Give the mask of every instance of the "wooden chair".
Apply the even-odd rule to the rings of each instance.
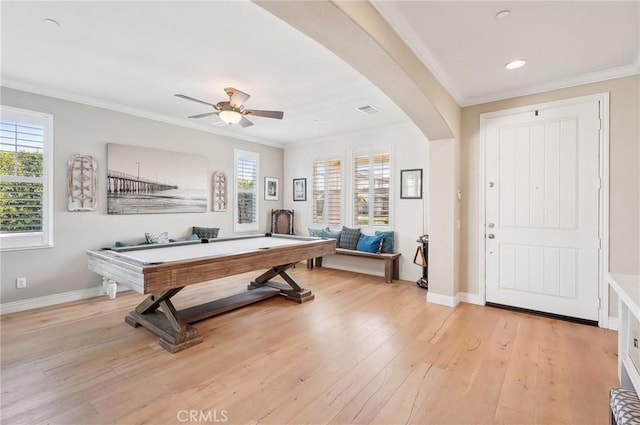
[[[294,235],[294,210],[289,210],[280,209],[276,210],[272,210],[271,217],[271,227],[270,231],[274,234],[283,234]]]

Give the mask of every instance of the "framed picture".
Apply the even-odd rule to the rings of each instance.
[[[174,152],[143,147],[108,143],[107,148],[107,214],[123,215],[128,214],[193,213],[207,211],[208,193],[207,161],[204,156]]]
[[[264,199],[270,201],[278,201],[279,183],[279,178],[265,177]]]
[[[401,199],[422,199],[422,169],[409,169],[407,170],[401,170]]]
[[[306,178],[298,178],[293,180],[293,201],[306,201]]]

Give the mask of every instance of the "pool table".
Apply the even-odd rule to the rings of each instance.
[[[159,336],[159,345],[173,353],[180,351],[202,342],[202,338],[191,323],[246,305],[280,295],[299,303],[312,300],[315,296],[296,282],[286,271],[300,261],[335,253],[335,240],[303,237],[267,233],[266,234],[157,245],[149,245],[120,248],[88,250],[88,267],[105,278],[113,280],[138,292],[150,295],[125,317],[125,321],[133,327],[142,326]],[[206,282],[228,276],[263,269],[269,269],[249,283],[247,292],[177,311],[170,299],[186,286]],[[285,283],[271,281],[279,275]]]

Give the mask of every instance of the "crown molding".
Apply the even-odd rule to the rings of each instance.
[[[626,77],[640,74],[640,62],[636,60],[636,64],[581,75],[545,83],[533,85],[515,90],[498,93],[487,96],[482,96],[463,100],[461,106],[466,107],[498,101],[523,96],[536,94],[561,89]]]
[[[99,99],[32,84],[16,80],[3,78],[0,82],[0,86],[68,101],[109,110],[152,120],[182,127],[214,134],[226,137],[278,148],[284,148],[284,144],[243,135],[230,134],[215,127],[208,128],[183,120],[119,104],[109,102]]]

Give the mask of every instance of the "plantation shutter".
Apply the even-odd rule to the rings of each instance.
[[[380,154],[373,157],[373,226],[385,226],[389,225],[389,209],[390,179],[390,154]]]
[[[390,222],[390,154],[386,153],[383,154],[356,156],[354,160],[354,224],[368,226],[388,226]]]
[[[241,231],[258,230],[258,154],[252,152],[236,151],[236,166],[235,170],[236,184],[236,214],[235,231]]]
[[[50,231],[50,177],[51,173],[49,160],[50,156],[51,122],[52,116],[30,111],[20,110],[3,106],[0,122],[0,234],[3,249],[12,249],[44,246],[51,244]]]
[[[369,225],[369,208],[371,199],[369,191],[369,187],[370,181],[369,177],[370,171],[370,165],[369,156],[360,156],[355,158],[354,171],[354,225]]]
[[[318,160],[313,162],[312,169],[312,183],[313,203],[312,207],[313,223],[318,224],[341,224],[342,202],[341,161],[336,158],[331,160]]]

